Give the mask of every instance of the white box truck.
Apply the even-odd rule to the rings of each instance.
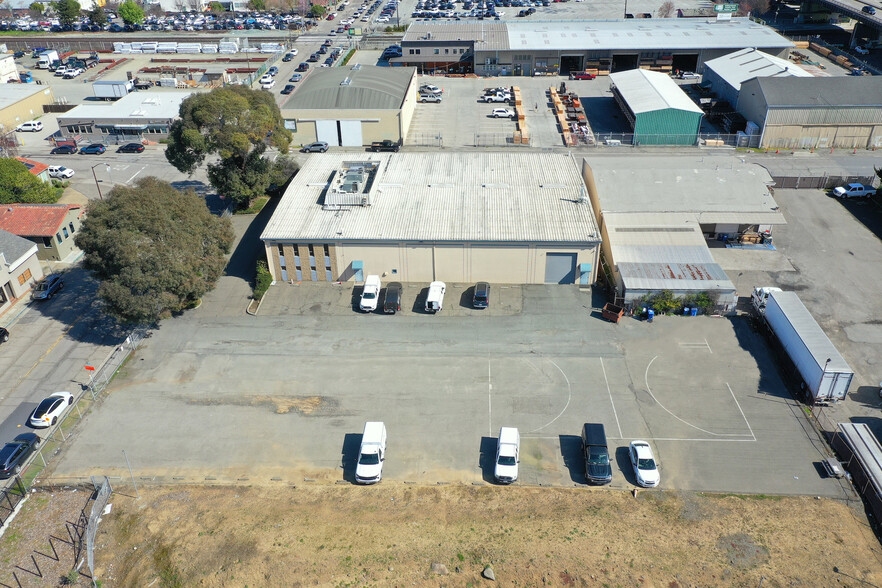
[[[386,444],[386,430],[383,422],[366,422],[362,437],[355,474],[356,482],[363,484],[373,484],[381,481],[383,463],[385,458]]]
[[[435,313],[443,309],[443,300],[446,289],[446,283],[439,281],[433,281],[429,287],[425,305],[426,312]]]
[[[500,483],[505,484],[509,484],[517,480],[518,476],[519,450],[519,432],[517,428],[507,427],[501,427],[498,440],[497,453],[494,470],[494,477]]]
[[[39,69],[49,69],[50,65],[55,62],[59,60],[59,55],[57,51],[53,50],[48,50],[43,52],[38,55],[37,60],[36,67]]]
[[[95,97],[104,100],[116,100],[126,95],[134,90],[134,81],[129,80],[125,81],[98,81],[93,83],[93,92]]]
[[[795,292],[770,290],[767,297],[763,317],[774,338],[793,366],[808,400],[816,404],[825,404],[844,400],[854,375],[853,371],[803,304]]]

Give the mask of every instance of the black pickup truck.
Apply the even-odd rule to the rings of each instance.
[[[371,151],[376,152],[384,151],[391,152],[399,152],[400,146],[397,142],[390,140],[383,140],[385,141],[372,142],[370,149]]]

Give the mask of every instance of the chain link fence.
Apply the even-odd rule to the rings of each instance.
[[[439,132],[433,132],[421,133],[418,132],[414,133],[409,133],[406,140],[406,144],[409,146],[443,147],[443,135]]]
[[[94,565],[94,559],[95,539],[101,515],[102,515],[112,492],[111,486],[108,478],[105,476],[101,479],[100,484],[95,484],[97,489],[88,520],[86,530],[86,540],[87,564],[91,575],[93,579],[95,578]]]

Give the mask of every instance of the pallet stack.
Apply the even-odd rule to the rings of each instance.
[[[521,144],[530,145],[530,140],[525,119],[525,112],[522,100],[522,96],[519,87],[514,86],[512,89],[512,95],[514,103],[515,118],[517,127],[513,140],[514,144]]]

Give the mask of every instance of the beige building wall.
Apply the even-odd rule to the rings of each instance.
[[[831,148],[856,148],[863,149],[877,147],[882,147],[882,126],[871,125],[863,126],[831,126],[821,125],[817,126],[799,125],[767,125],[764,130],[762,148],[818,149]]]
[[[0,263],[0,314],[9,309],[16,300],[26,295],[37,281],[41,280],[44,276],[35,249],[17,266],[10,268],[8,264],[16,263],[19,260],[5,260],[5,263]]]
[[[406,91],[400,114],[400,132],[402,145],[407,136],[414,114],[417,102],[419,82],[414,69],[414,74]]]
[[[372,142],[386,140],[401,141],[402,137],[401,131],[402,127],[401,110],[337,110],[313,109],[311,110],[293,110],[283,111],[282,115],[285,120],[296,120],[296,130],[292,130],[292,146],[301,146],[317,141],[315,120],[362,120],[362,139],[363,145],[368,145]]]
[[[43,105],[53,103],[54,99],[51,88],[47,87],[31,96],[0,110],[0,130],[9,130],[13,129],[22,123],[36,118],[43,115]]]

